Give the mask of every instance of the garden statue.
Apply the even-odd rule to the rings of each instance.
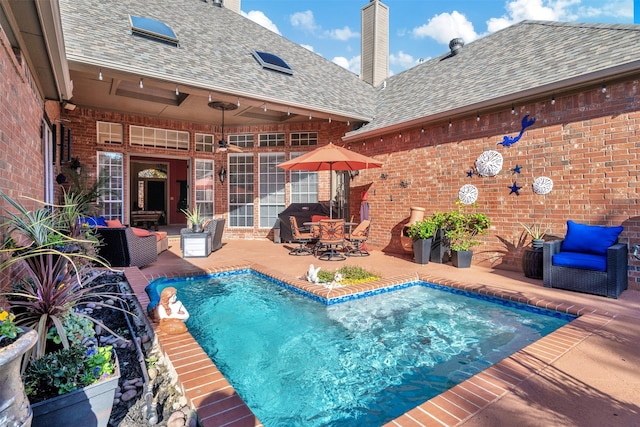
[[[187,327],[184,323],[189,317],[189,313],[181,302],[177,298],[177,289],[172,287],[167,287],[161,292],[160,301],[156,309],[157,311],[157,317],[160,322],[160,330],[168,334],[179,334],[187,331]]]

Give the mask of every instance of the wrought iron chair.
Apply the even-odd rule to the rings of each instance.
[[[333,261],[346,259],[345,255],[338,250],[341,249],[345,249],[345,223],[344,219],[327,219],[319,221],[319,232],[318,241],[315,248],[316,257],[321,251],[321,255],[317,257],[321,260]]]
[[[349,249],[346,254],[348,256],[368,256],[370,255],[366,248],[365,244],[369,236],[371,222],[368,218],[360,222],[351,232],[347,234],[346,239],[351,247]]]
[[[315,241],[316,237],[310,232],[301,232],[298,226],[297,220],[295,216],[290,216],[289,218],[291,226],[293,241],[299,244],[299,246],[295,247],[290,250],[289,255],[294,255],[298,256],[303,255],[312,255],[314,252],[312,248],[307,246],[314,241]]]

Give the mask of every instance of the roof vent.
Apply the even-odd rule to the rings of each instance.
[[[212,4],[215,6],[222,7],[223,5],[223,0],[212,0]]]
[[[461,38],[455,38],[450,41],[449,46],[451,53],[452,56],[457,55],[464,45],[464,40]]]

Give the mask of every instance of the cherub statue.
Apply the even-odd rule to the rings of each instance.
[[[306,279],[308,282],[315,283],[319,283],[318,274],[321,268],[322,267],[315,268],[313,264],[310,264],[309,269],[306,275]]]
[[[167,287],[161,292],[160,301],[156,309],[157,311],[157,316],[160,321],[160,329],[167,334],[179,334],[187,331],[187,327],[184,323],[189,317],[189,313],[181,302],[177,298],[177,289],[172,287]]]

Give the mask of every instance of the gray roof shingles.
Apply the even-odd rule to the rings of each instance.
[[[353,73],[229,10],[197,0],[162,0],[146,1],[124,0],[99,1],[85,0],[60,0],[61,12],[67,55],[71,62],[87,63],[124,70],[213,90],[217,89],[256,98],[278,100],[286,104],[302,106],[358,118],[370,118],[374,112],[375,90]],[[170,26],[178,36],[180,45],[176,47],[132,35],[129,20],[130,14],[159,20]],[[262,69],[251,53],[252,49],[277,54],[293,68],[293,76]]]
[[[442,55],[389,78],[386,87],[378,90],[375,117],[370,123],[348,135],[353,136],[381,129],[393,125],[441,115],[446,112],[460,110],[506,97],[556,84],[569,84],[572,79],[613,70],[617,67],[627,65],[640,70],[640,26],[615,24],[584,24],[531,21],[525,21],[468,44],[456,56]]]

